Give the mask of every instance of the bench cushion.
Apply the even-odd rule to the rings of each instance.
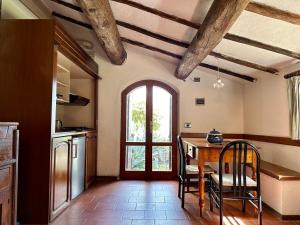
[[[227,187],[233,186],[233,174],[223,174],[223,186],[229,186]],[[252,179],[250,177],[246,176],[246,183],[247,187],[254,187],[256,186],[256,182]],[[218,184],[219,184],[219,174],[212,174],[211,176],[214,181]],[[236,179],[236,186],[238,186],[238,179]],[[242,177],[241,184],[243,187],[243,179]]]
[[[198,166],[199,165],[186,165],[186,173],[189,174],[197,174],[199,173]],[[205,165],[204,168],[204,173],[207,174],[211,174],[215,172],[213,168],[212,169],[209,165]]]
[[[261,160],[260,171],[265,174],[274,178],[278,180],[284,181],[289,180],[300,180],[300,173],[283,167],[279,166],[275,164],[271,163]]]

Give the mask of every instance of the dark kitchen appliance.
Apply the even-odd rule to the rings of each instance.
[[[73,199],[77,197],[78,195],[84,191],[84,184],[85,172],[84,174],[85,168],[85,136],[77,136],[79,137],[74,137],[72,140],[72,172],[71,179],[72,177],[71,184],[72,182],[71,189],[71,198]]]
[[[61,127],[63,128],[59,131],[64,132],[73,132],[71,131],[80,132],[85,131],[94,130],[94,129],[86,127]]]
[[[77,95],[70,93],[69,98],[70,100],[69,105],[76,105],[87,106],[85,105],[89,104],[90,100],[87,98]]]
[[[215,130],[214,128],[213,130],[208,133],[207,136],[207,140],[209,143],[216,144],[221,144],[223,141],[223,136],[220,132]]]

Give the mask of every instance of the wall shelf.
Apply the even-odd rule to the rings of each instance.
[[[57,81],[57,86],[69,87],[70,86],[60,81]]]
[[[57,82],[56,80],[57,88],[57,95],[62,96],[58,98],[57,101],[58,104],[67,103],[69,102],[70,86],[70,71],[64,67],[58,64],[57,67]]]

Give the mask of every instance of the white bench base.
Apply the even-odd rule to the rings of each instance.
[[[284,181],[276,179],[267,175],[263,173],[259,173],[261,174],[261,193],[263,202],[273,209],[281,215],[282,219],[300,219],[300,180],[290,181]]]

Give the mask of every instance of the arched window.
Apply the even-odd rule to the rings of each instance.
[[[170,179],[176,177],[177,165],[176,138],[177,132],[177,92],[169,86],[161,82],[152,80],[145,80],[133,84],[126,88],[122,93],[122,108],[121,145],[121,161],[120,174],[121,178],[130,179]]]

